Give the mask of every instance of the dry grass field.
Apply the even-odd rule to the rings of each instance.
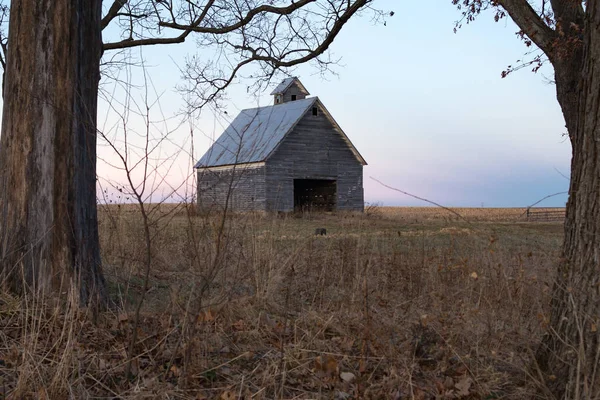
[[[100,208],[100,230],[104,268],[113,305],[110,310],[99,314],[38,299],[19,299],[3,292],[0,298],[0,395],[10,398],[237,399],[522,399],[543,391],[543,378],[536,371],[532,356],[547,324],[551,284],[562,241],[562,224],[525,221],[523,209],[452,209],[462,217],[440,208],[369,208],[364,214],[260,215],[196,215],[193,208],[182,205],[147,206],[149,236],[145,237],[143,215],[132,205],[110,206]],[[326,228],[327,235],[315,235],[315,228]]]

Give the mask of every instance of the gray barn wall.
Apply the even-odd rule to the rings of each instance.
[[[266,163],[267,209],[281,211],[293,211],[294,205],[294,198],[293,179],[337,179],[337,209],[363,211],[364,207],[363,182],[363,166],[356,158],[340,134],[321,111],[315,118],[309,108],[307,113],[287,136]]]
[[[305,99],[306,98],[306,94],[300,90],[300,89],[296,83],[295,82],[283,93],[282,102],[283,103],[291,101],[292,101],[290,96],[295,95],[297,96],[297,100]]]
[[[222,170],[198,169],[198,193],[197,202],[200,210],[224,210],[228,192],[232,187],[228,209],[235,211],[263,211],[266,209],[265,186],[265,167],[253,168],[246,168],[243,166],[238,166],[234,172],[233,168]],[[234,174],[233,183],[231,179]]]

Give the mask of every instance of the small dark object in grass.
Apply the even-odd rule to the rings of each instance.
[[[315,231],[315,235],[319,235],[323,236],[327,234],[326,229],[327,228],[316,228]]]

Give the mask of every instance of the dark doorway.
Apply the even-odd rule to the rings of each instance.
[[[324,179],[294,179],[294,211],[334,211],[336,207],[337,197],[337,184],[336,180]]]

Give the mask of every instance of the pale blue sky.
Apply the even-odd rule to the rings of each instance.
[[[568,190],[568,181],[558,173],[569,174],[570,145],[564,136],[564,121],[555,96],[555,88],[546,81],[553,75],[549,66],[534,74],[524,69],[501,80],[500,72],[521,58],[527,49],[515,36],[516,28],[510,21],[494,23],[492,15],[484,14],[475,22],[453,34],[454,21],[461,16],[449,0],[432,2],[418,1],[376,0],[374,6],[395,12],[385,26],[373,23],[368,14],[349,22],[331,47],[334,57],[341,57],[341,64],[334,68],[336,75],[320,76],[314,66],[302,66],[295,71],[309,91],[320,98],[362,154],[369,164],[364,171],[366,201],[394,205],[425,205],[381,186],[369,178],[374,177],[389,185],[448,206],[505,207],[526,206],[550,194]],[[185,55],[197,51],[194,42],[179,46],[142,49],[154,87],[151,93],[160,93],[160,104],[153,107],[153,121],[172,115],[183,108],[183,103],[174,88],[181,83],[178,67],[183,65]],[[228,122],[226,117],[216,116],[207,108],[193,123],[195,158],[199,158]],[[271,98],[265,94],[258,99],[246,94],[247,81],[240,81],[228,91],[227,111],[231,118],[242,108],[271,104]],[[178,146],[190,149],[190,125],[178,126],[175,118],[151,127],[157,137],[163,131],[172,130],[171,143],[162,150],[161,159],[170,157]],[[167,179],[171,186],[178,186],[191,172],[192,159],[180,153],[172,163]],[[123,176],[101,161],[98,173],[114,182],[122,181]],[[118,130],[111,131],[112,123],[104,123],[107,107],[104,102],[99,115],[100,128],[116,137]],[[540,205],[562,206],[567,199],[565,195],[547,200]],[[104,160],[115,161],[109,149],[103,146],[99,150]],[[132,122],[134,130],[144,130],[140,123]]]

